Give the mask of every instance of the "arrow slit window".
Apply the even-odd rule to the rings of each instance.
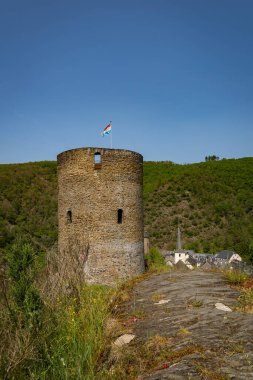
[[[122,209],[118,209],[117,220],[118,224],[122,224],[123,222],[123,210]]]
[[[72,223],[72,212],[73,211],[69,210],[67,212],[67,223],[70,224]]]

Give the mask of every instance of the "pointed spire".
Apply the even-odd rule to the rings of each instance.
[[[178,225],[177,234],[177,247],[175,248],[179,249],[182,249],[181,237],[181,233],[180,228]]]

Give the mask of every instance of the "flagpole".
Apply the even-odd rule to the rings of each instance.
[[[112,150],[112,129],[111,127],[110,140],[110,146]],[[112,123],[110,120],[110,125]]]

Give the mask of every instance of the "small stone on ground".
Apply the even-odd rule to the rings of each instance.
[[[131,342],[135,337],[135,335],[129,334],[125,334],[116,339],[116,341],[114,343],[115,346],[120,347]]]
[[[158,301],[160,302],[155,303],[155,305],[162,305],[167,303],[171,300],[169,299],[165,299],[163,300]]]
[[[232,312],[232,309],[222,303],[216,303],[215,306],[218,310],[221,310],[227,312]]]

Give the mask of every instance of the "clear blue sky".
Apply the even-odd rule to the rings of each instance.
[[[134,150],[143,154],[145,160],[170,160],[179,163],[201,162],[206,155],[213,154],[227,158],[253,156],[253,0],[90,0],[0,0],[0,163],[7,163],[46,160],[54,160],[61,151],[78,147],[93,146],[109,147],[110,139],[99,134],[111,119],[113,123],[113,147]]]

